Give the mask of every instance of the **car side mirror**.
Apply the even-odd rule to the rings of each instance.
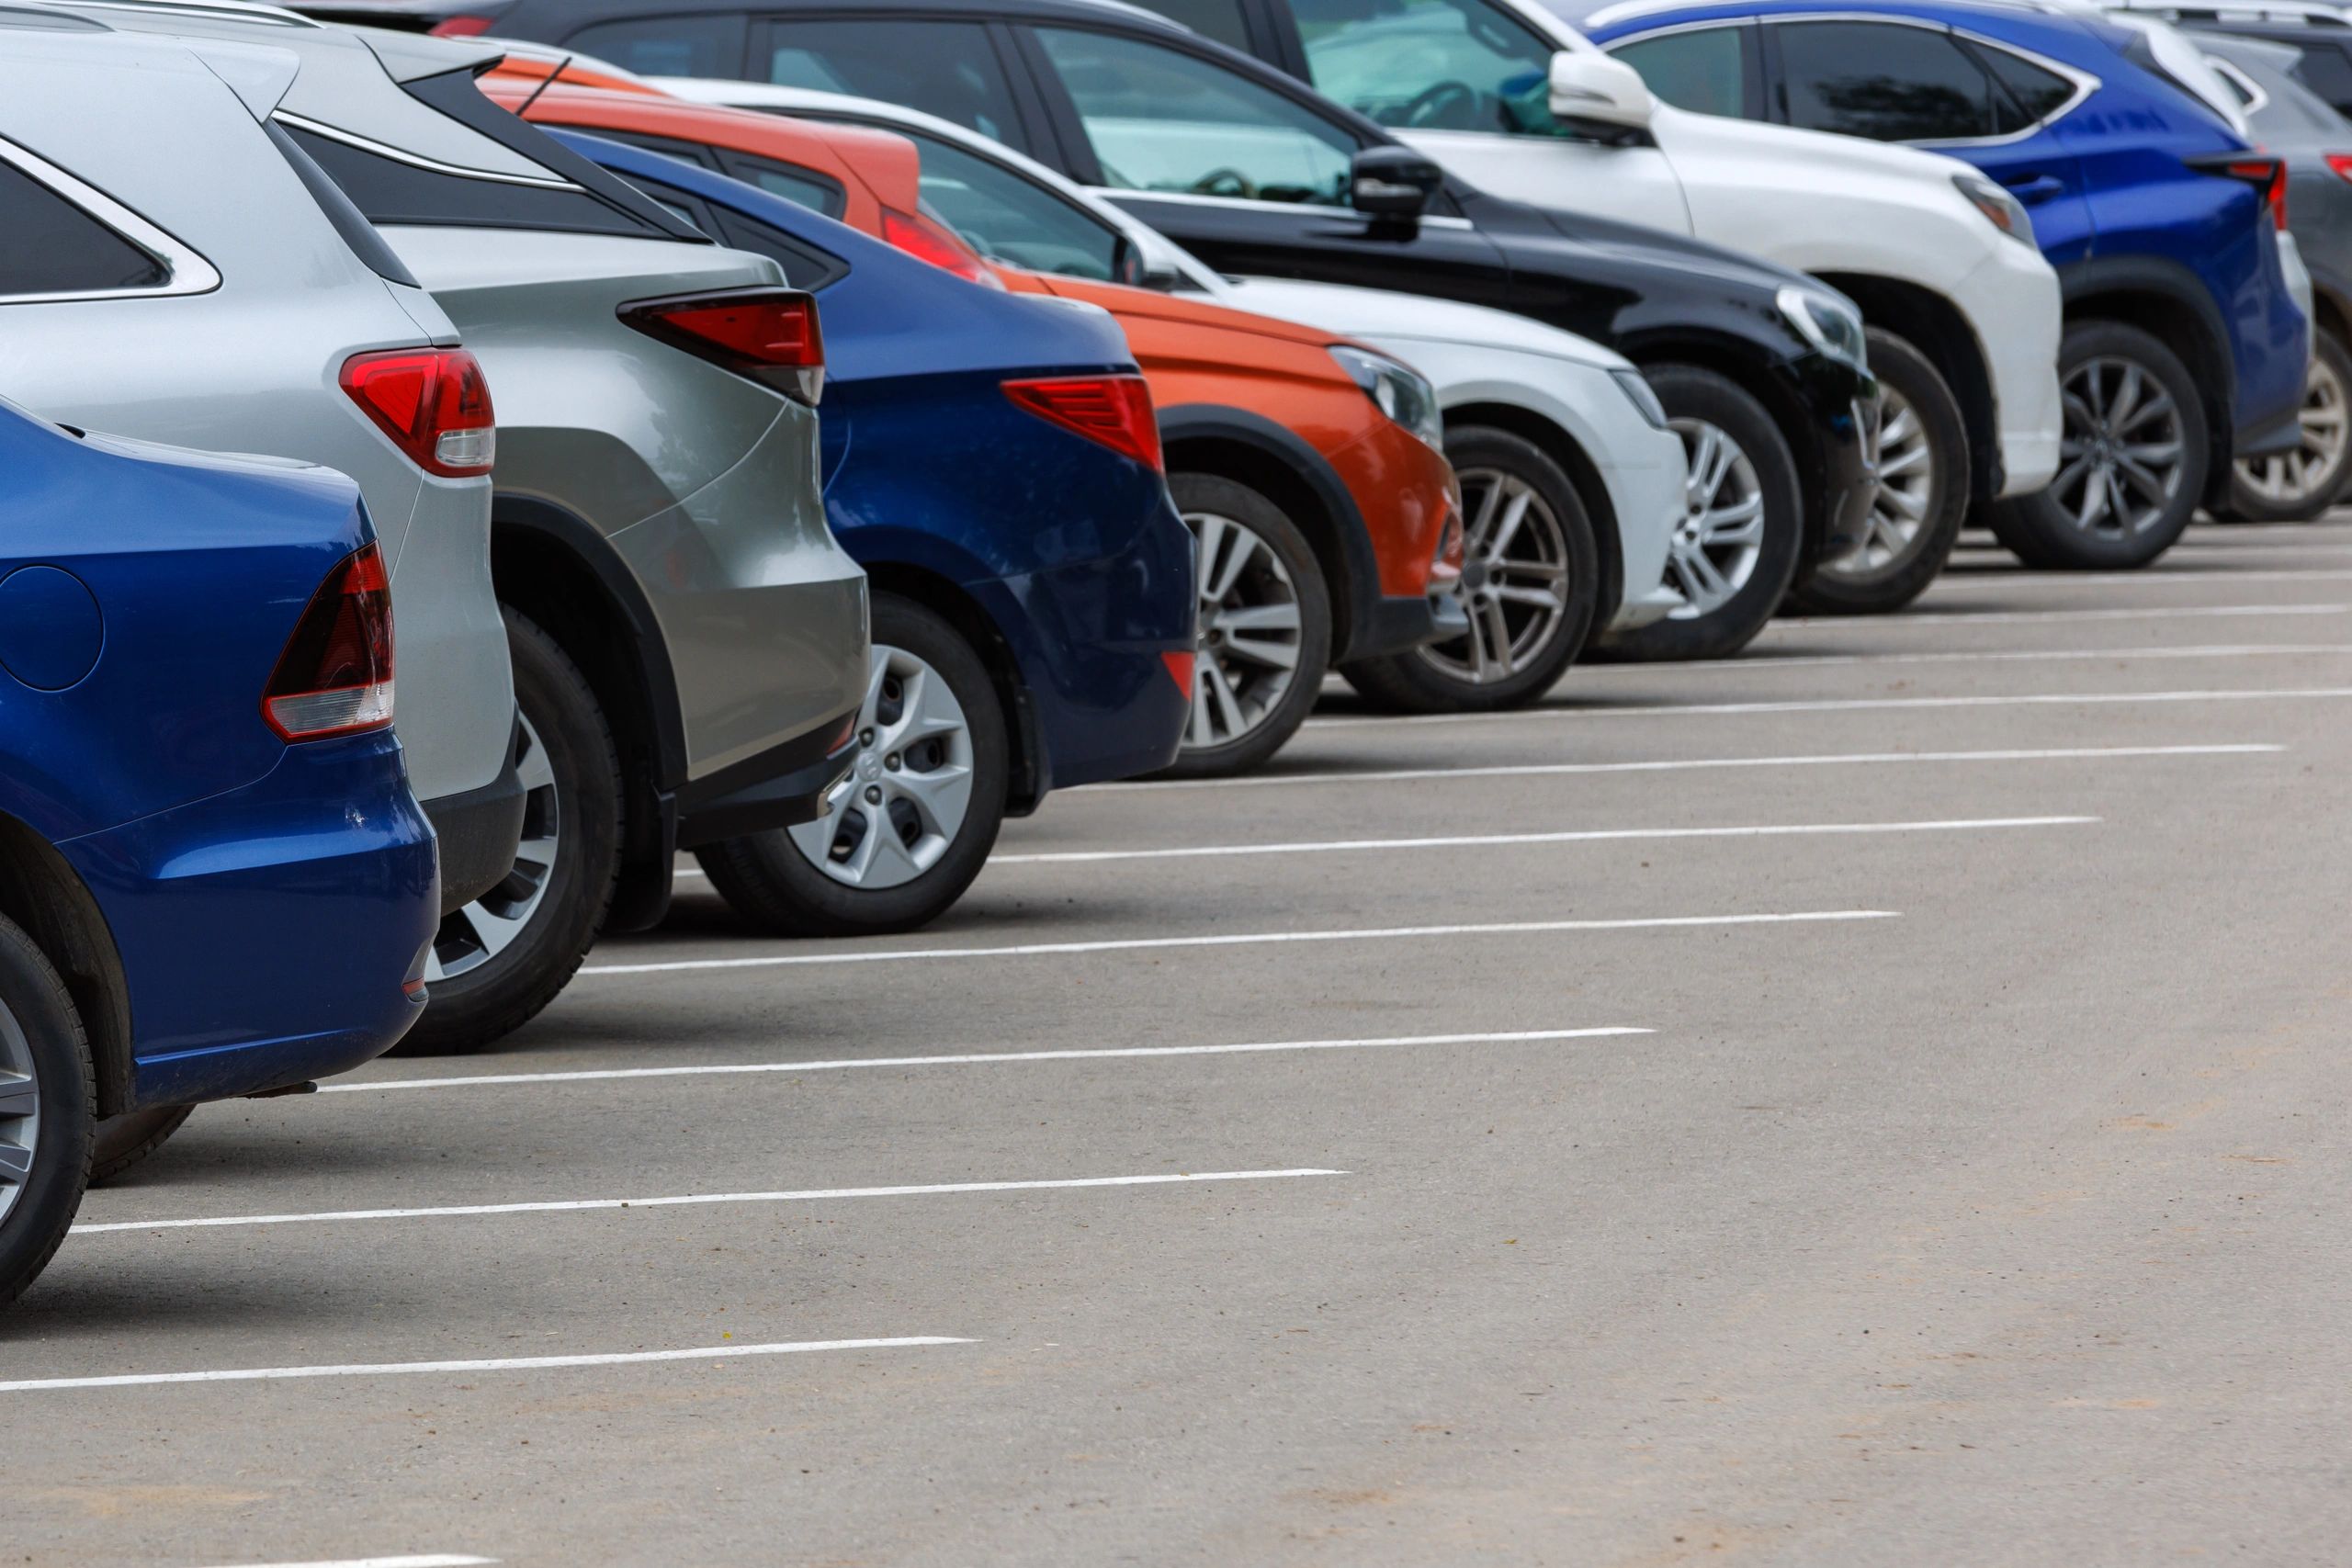
[[[1555,118],[1608,140],[1622,139],[1628,132],[1646,131],[1652,118],[1655,101],[1636,70],[1607,55],[1587,51],[1563,51],[1553,54],[1549,74],[1549,106]]]
[[[1443,173],[1436,163],[1408,147],[1383,144],[1359,150],[1351,160],[1351,197],[1353,209],[1369,216],[1406,221],[1418,220],[1442,183]]]

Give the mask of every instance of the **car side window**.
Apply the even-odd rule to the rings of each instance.
[[[2290,69],[2290,73],[2340,112],[2352,112],[2352,59],[2333,47],[2310,47],[2304,49],[2300,58]]]
[[[1695,112],[1736,118],[1761,118],[1760,107],[1750,99],[1745,51],[1753,28],[1742,25],[1688,28],[1635,39],[1609,49],[1614,57],[1635,69],[1654,96],[1672,106]]]
[[[1351,160],[1358,146],[1353,136],[1282,94],[1183,51],[1130,38],[1072,28],[1038,28],[1035,35],[1071,99],[1108,186],[1137,191],[1204,195],[1334,207],[1349,206]]]
[[[1318,90],[1381,123],[1400,128],[1552,135],[1561,131],[1549,110],[1549,65],[1555,50],[1548,40],[1485,0],[1289,0],[1306,53],[1310,78]]]
[[[0,297],[100,293],[160,287],[168,280],[169,271],[161,261],[52,189],[6,161],[0,159],[0,212],[7,215],[0,226]]]
[[[2005,134],[2039,123],[2066,106],[2077,95],[2075,82],[1996,46],[1976,43],[1972,50],[1999,83],[2007,101],[1996,96],[1996,113],[1998,132]]]
[[[872,19],[775,19],[767,26],[755,75],[773,84],[870,97],[922,109],[1012,145],[1021,141],[1012,90],[984,26],[980,23],[878,17]]]
[[[639,176],[629,182],[673,212],[728,246],[772,258],[783,268],[787,283],[797,288],[818,290],[846,273],[848,266],[838,258],[797,240],[772,225],[662,182]]]
[[[640,75],[726,77],[737,75],[745,24],[740,14],[619,20],[593,24],[571,33],[562,46],[620,66]]]
[[[901,127],[894,129],[916,142],[921,153],[921,189],[925,205],[987,257],[1036,272],[1102,281],[1122,281],[1123,238],[1114,228],[1017,174],[954,143]]]
[[[731,176],[829,218],[839,219],[847,207],[846,192],[838,182],[813,170],[723,148],[717,152],[722,170]]]
[[[1991,76],[1946,32],[1927,28],[1865,21],[1826,20],[1777,23],[1784,107],[1790,125],[1887,141],[1934,141],[1974,138],[1996,133]]]
[[[1248,51],[1250,44],[1241,0],[1149,0],[1149,8],[1186,27],[1195,32],[1233,48]]]

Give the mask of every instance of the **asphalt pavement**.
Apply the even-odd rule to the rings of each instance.
[[[310,1097],[208,1107],[146,1168],[96,1193],[49,1275],[0,1324],[0,1563],[1032,1564],[2316,1563],[2352,1553],[2352,1248],[2347,1248],[2344,774],[2352,707],[2352,514],[2307,528],[2199,528],[2148,572],[2052,576],[1971,547],[1910,614],[1880,621],[1781,621],[1734,664],[1578,669],[1541,709],[1495,717],[1375,720],[1337,692],[1266,775],[1072,791],[1016,824],[960,908],[920,935],[825,944],[752,937],[693,878],[663,931],[601,945],[563,998],[496,1055],[379,1063]]]

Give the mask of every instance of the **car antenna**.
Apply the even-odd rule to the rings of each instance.
[[[552,85],[576,57],[576,54],[566,54],[514,111],[516,118],[522,118],[541,95]]]

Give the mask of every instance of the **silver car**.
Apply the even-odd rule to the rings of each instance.
[[[502,51],[453,41],[320,25],[271,7],[60,0],[62,8],[123,27],[293,50],[302,71],[273,111],[279,131],[321,165],[457,323],[489,376],[499,414],[491,556],[514,659],[526,805],[522,841],[503,881],[446,919],[428,976],[435,1000],[402,1051],[479,1049],[528,1020],[562,988],[600,929],[644,929],[666,911],[676,850],[813,818],[850,762],[867,667],[865,579],[825,525],[813,405],[821,371],[813,307],[772,259],[718,247],[684,220],[492,103],[474,86],[475,71]],[[806,356],[770,354],[799,326]]]

